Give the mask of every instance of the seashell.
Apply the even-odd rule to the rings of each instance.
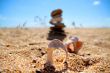
[[[52,59],[53,55],[52,57],[53,51],[55,49],[63,49],[66,53],[66,57],[65,62],[67,59],[68,54],[67,56],[67,50],[65,46],[62,41],[58,40],[59,39],[55,39],[51,41],[48,46],[47,55],[47,62],[51,63],[52,65],[53,61],[53,57]],[[63,60],[63,62],[64,62],[64,61]]]
[[[69,39],[73,42],[77,42],[79,40],[78,37],[70,36]]]
[[[70,37],[69,39],[65,44],[67,48],[68,52],[73,53],[78,53],[78,52],[81,48],[83,43],[81,42],[83,41],[78,41],[80,40],[76,37]]]
[[[48,46],[50,48],[59,49],[60,48],[65,49],[65,46],[62,41],[58,40],[59,39],[55,39],[51,41]]]

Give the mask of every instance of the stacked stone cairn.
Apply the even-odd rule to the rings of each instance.
[[[66,36],[66,35],[63,29],[65,26],[63,22],[62,24],[62,19],[63,21],[62,16],[62,12],[64,12],[60,9],[55,9],[57,10],[52,11],[51,15],[52,19],[50,20],[50,24],[54,25],[50,27],[50,30],[48,36],[48,40],[58,39],[62,41],[63,41],[63,40]]]

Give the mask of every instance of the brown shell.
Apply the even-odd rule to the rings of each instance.
[[[57,15],[61,15],[63,11],[61,9],[57,9],[51,12],[51,16],[53,17]]]
[[[67,45],[67,48],[68,52],[72,53],[76,53],[76,55],[81,48],[83,44],[83,42],[79,41],[74,44],[76,45],[73,45],[73,43]]]

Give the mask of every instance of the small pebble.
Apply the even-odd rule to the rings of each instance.
[[[32,63],[36,63],[36,60],[33,60]]]

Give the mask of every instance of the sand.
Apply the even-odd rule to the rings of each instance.
[[[30,28],[30,29],[17,28],[11,29],[13,28],[3,28],[5,29],[0,29],[0,73],[36,73],[36,69],[37,70],[43,69],[44,65],[44,64],[46,61],[48,43],[51,41],[47,40],[49,30],[47,29]],[[66,29],[65,29],[67,36],[67,38],[65,38],[64,43],[68,38],[70,36],[76,36],[82,40],[83,42],[83,46],[79,52],[78,54],[70,53],[68,53],[69,55],[67,63],[68,63],[68,69],[64,72],[67,73],[110,73],[110,29],[105,28],[95,29],[80,29],[68,28]],[[64,65],[62,62],[65,56],[64,54],[65,53],[60,51],[61,56],[57,57],[56,56],[56,60],[54,60],[54,64],[57,71],[61,71],[64,67]]]

